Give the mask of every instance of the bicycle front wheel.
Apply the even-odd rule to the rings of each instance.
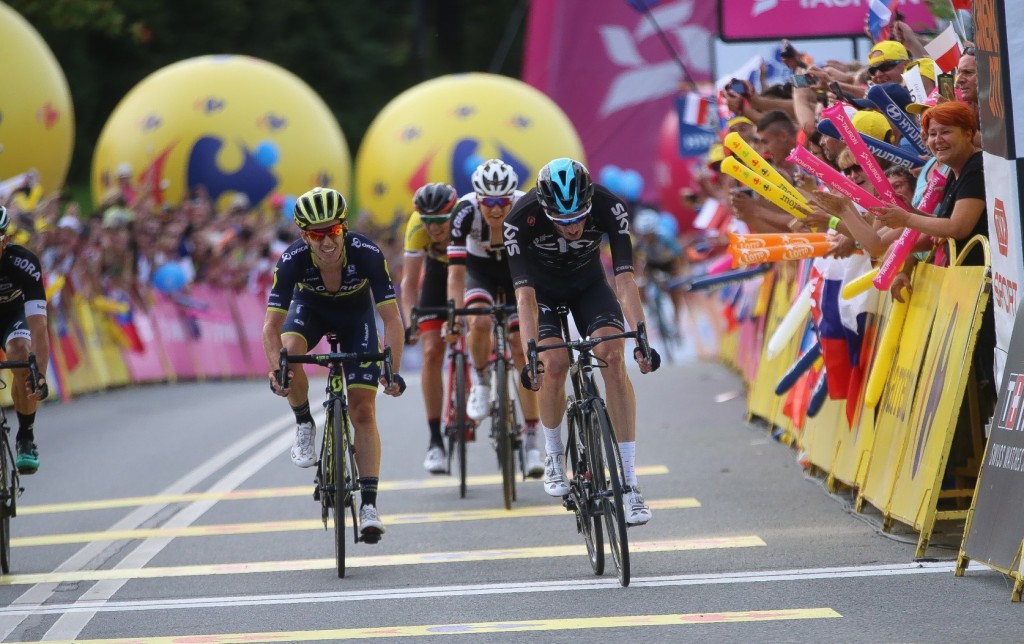
[[[515,497],[515,473],[510,420],[511,416],[510,411],[509,386],[507,372],[507,364],[500,358],[496,363],[493,376],[496,388],[496,406],[492,418],[493,425],[492,430],[497,443],[496,447],[501,474],[504,505],[507,510],[511,510],[513,501]]]
[[[583,438],[584,434],[579,415],[574,409],[573,398],[569,398],[567,455],[572,474],[570,482],[570,496],[574,504],[578,531],[584,538],[589,560],[596,575],[603,575],[605,566],[602,528],[599,518],[590,512],[593,488],[589,473],[588,453]]]
[[[331,465],[332,510],[334,519],[334,537],[338,578],[345,578],[345,552],[346,544],[345,525],[346,501],[349,496],[347,488],[347,480],[349,476],[346,463],[346,453],[348,449],[348,445],[344,435],[345,430],[344,426],[345,420],[340,400],[334,400],[330,406],[330,421],[327,425],[331,432],[332,443],[329,457]]]
[[[465,353],[459,352],[453,356],[453,377],[450,381],[449,385],[452,391],[451,397],[454,408],[449,417],[454,426],[449,435],[449,459],[456,458],[459,474],[459,486],[460,498],[465,498],[467,489],[467,462],[466,435],[469,430],[469,419],[467,413],[468,368]]]
[[[613,561],[618,571],[619,582],[624,588],[630,584],[630,566],[627,529],[623,499],[623,488],[624,474],[617,441],[603,401],[595,398],[589,411],[592,421],[591,425],[596,435],[592,444],[594,448],[592,462],[595,472],[599,473],[596,481],[602,504],[602,512]]]
[[[10,537],[10,520],[16,491],[7,442],[8,437],[4,434],[0,439],[4,442],[0,447],[0,494],[4,497],[0,499],[0,570],[4,574],[9,574],[11,566]]]

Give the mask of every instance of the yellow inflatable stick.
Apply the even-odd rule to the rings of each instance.
[[[795,199],[782,188],[757,174],[743,165],[733,157],[726,157],[721,164],[721,171],[728,175],[733,177],[759,194],[798,219],[803,219],[807,216],[804,211],[807,207],[804,201]]]
[[[848,300],[853,298],[873,287],[873,281],[880,269],[875,268],[870,271],[852,280],[845,285],[841,292],[841,297]]]
[[[803,205],[807,205],[807,199],[774,168],[735,132],[732,132],[725,137],[723,144],[733,152],[743,163],[765,179],[778,186],[786,192],[795,200]]]
[[[866,384],[864,404],[866,408],[875,408],[879,403],[884,385],[887,380],[895,355],[909,307],[909,302],[899,302],[894,300],[891,309],[889,318],[879,343],[877,352]]]
[[[90,305],[97,311],[108,314],[121,315],[128,313],[131,307],[129,303],[124,302],[103,296],[96,296],[90,300]]]
[[[51,283],[46,287],[45,292],[46,298],[48,302],[52,301],[55,294],[62,290],[66,282],[66,278],[64,274],[57,274],[53,279]]]

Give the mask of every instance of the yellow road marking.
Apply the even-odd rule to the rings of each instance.
[[[275,488],[244,489],[225,492],[201,492],[173,495],[143,496],[52,504],[28,505],[18,505],[17,511],[19,516],[53,513],[98,510],[158,504],[186,503],[201,500],[238,500],[295,497],[312,497],[313,483],[307,485]],[[460,483],[456,476],[437,476],[429,478],[380,482],[379,491],[419,489],[434,489],[458,487]],[[467,487],[501,485],[500,474],[467,477]],[[662,464],[636,468],[638,476],[662,475],[668,473],[668,468]],[[518,484],[532,485],[532,481],[523,482],[519,479]]]
[[[150,579],[176,577],[304,571],[311,570],[333,570],[337,566],[334,558],[195,565],[133,569],[109,569],[11,575],[0,577],[0,585],[25,585],[121,579]],[[586,556],[585,545],[580,543],[572,545],[462,551],[355,557],[346,557],[346,568],[433,564],[455,562],[489,561],[577,556]],[[756,535],[634,542],[629,543],[630,554],[734,548],[763,547],[767,544]]]
[[[320,519],[189,526],[177,528],[157,528],[60,534],[15,538],[11,539],[11,547],[26,547],[134,539],[251,534],[323,529],[324,525]],[[562,506],[553,501],[550,505],[518,507],[511,510],[491,509],[384,515],[381,520],[388,525],[398,525],[555,516],[568,513]],[[699,501],[691,497],[673,499],[649,500],[652,510],[688,509],[700,507]]]
[[[205,644],[239,644],[292,641],[332,641],[471,634],[554,631],[587,631],[598,628],[625,628],[761,622],[836,618],[843,617],[832,608],[795,608],[791,609],[751,611],[734,611],[711,613],[661,614],[487,622],[317,630],[220,634],[182,636],[73,640],[79,644],[181,644],[201,641]],[[56,644],[72,644],[71,640],[55,641]]]

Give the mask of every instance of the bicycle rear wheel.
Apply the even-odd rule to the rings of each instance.
[[[510,420],[511,416],[510,409],[509,388],[507,372],[507,364],[500,357],[496,362],[493,376],[496,388],[496,406],[492,418],[492,430],[497,443],[496,447],[502,479],[502,486],[504,503],[506,510],[511,510],[513,501],[515,497],[515,473]]]
[[[3,443],[0,447],[0,493],[2,497],[0,501],[0,570],[4,574],[9,574],[11,561],[10,542],[10,520],[16,492],[9,454],[8,439],[5,431],[0,438]]]
[[[342,436],[344,420],[340,400],[334,400],[330,407],[329,421],[326,426],[331,431],[331,441],[330,448],[325,456],[330,462],[328,488],[331,492],[331,502],[334,521],[334,540],[338,578],[345,578],[345,549],[346,545],[345,532],[345,499],[347,495],[346,484],[347,475],[345,458],[346,444]]]
[[[570,496],[574,503],[578,532],[583,536],[591,564],[596,575],[601,576],[604,571],[604,548],[602,528],[599,518],[591,514],[592,485],[590,481],[588,457],[583,441],[582,430],[578,413],[573,412],[573,400],[570,395],[569,401],[567,454],[572,473],[570,484]]]
[[[613,561],[618,571],[619,582],[624,588],[630,584],[630,565],[622,486],[624,478],[617,441],[603,401],[595,399],[592,403],[589,413],[592,420],[591,426],[594,433],[592,437],[594,450],[591,461],[596,473],[597,488],[601,499],[603,516]]]

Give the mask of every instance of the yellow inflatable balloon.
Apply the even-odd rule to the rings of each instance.
[[[74,144],[74,116],[69,88],[61,67],[40,34],[19,14],[5,4],[0,3],[0,120],[0,181],[8,180],[33,170],[46,192],[53,192],[64,186]]]
[[[321,98],[298,77],[277,65],[248,56],[201,56],[174,63],[146,77],[120,101],[101,132],[92,163],[92,192],[95,200],[102,200],[122,172],[129,173],[135,183],[150,186],[160,203],[178,204],[201,184],[221,208],[243,193],[254,208],[272,197],[294,197],[317,185],[334,187],[347,196],[350,188],[351,159],[348,146],[336,119]]]
[[[494,74],[468,73],[435,78],[410,88],[392,100],[377,116],[368,128],[356,157],[356,194],[358,206],[378,224],[389,225],[397,219],[404,220],[411,210],[413,192],[424,183],[441,181],[453,184],[461,195],[472,191],[470,177],[477,165],[490,158],[500,158],[516,169],[522,191],[534,186],[539,169],[552,159],[565,156],[585,162],[583,147],[574,127],[562,110],[544,94],[519,80]]]

